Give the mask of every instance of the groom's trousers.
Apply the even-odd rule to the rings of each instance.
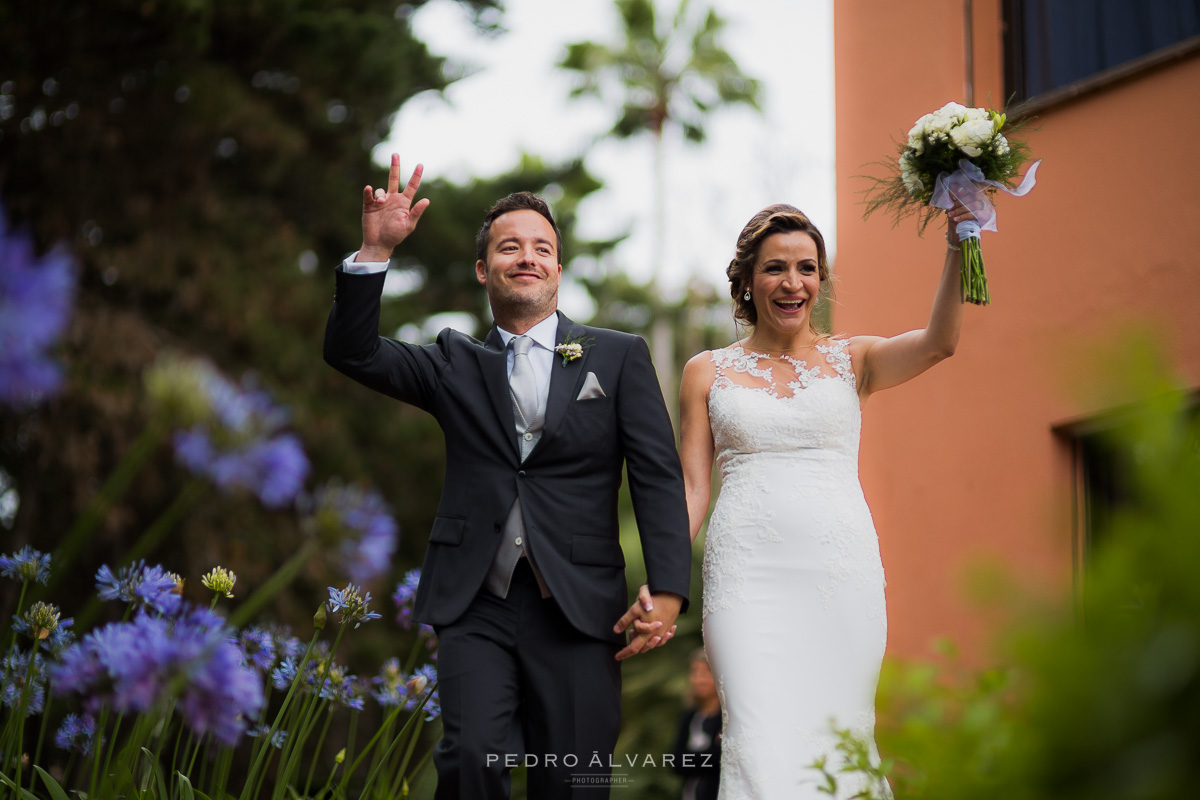
[[[509,797],[511,768],[526,764],[529,800],[584,797],[594,800],[607,797],[608,764],[618,736],[620,716],[620,669],[614,657],[620,646],[583,635],[568,622],[553,597],[543,598],[527,558],[517,564],[506,599],[481,589],[461,619],[436,629],[439,642],[439,686],[444,734],[433,755],[438,775],[437,800],[502,800]]]

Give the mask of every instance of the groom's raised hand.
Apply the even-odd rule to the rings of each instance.
[[[632,630],[633,636],[626,647],[616,654],[616,660],[623,660],[637,654],[648,651],[664,644],[672,638],[676,630],[675,621],[682,607],[683,597],[667,592],[650,593],[648,586],[642,585],[638,593],[638,599],[614,626],[614,632],[620,633]]]
[[[395,247],[412,233],[430,201],[426,197],[413,204],[423,171],[423,165],[417,164],[403,192],[399,192],[400,174],[399,154],[392,154],[387,189],[372,189],[371,185],[364,186],[362,217],[363,242],[355,261],[388,261]]]

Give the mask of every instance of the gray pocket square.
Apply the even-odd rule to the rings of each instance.
[[[587,400],[606,396],[596,376],[593,372],[588,372],[581,390],[576,399],[578,401]]]

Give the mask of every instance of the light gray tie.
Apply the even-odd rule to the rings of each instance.
[[[533,341],[528,335],[518,335],[511,340],[514,353],[513,367],[509,378],[516,430],[519,437],[521,461],[524,461],[540,437],[543,422],[544,412],[529,354]],[[485,581],[485,589],[502,598],[507,596],[513,572],[519,559],[525,552],[525,528],[518,498],[510,509],[502,530],[501,540]],[[535,567],[535,573],[544,598],[550,594]]]
[[[526,335],[520,335],[513,338],[514,362],[510,377],[510,389],[514,404],[516,428],[520,439],[520,447],[522,462],[527,456],[533,445],[541,427],[538,412],[540,406],[536,380],[531,362],[528,354],[533,344],[532,338]]]

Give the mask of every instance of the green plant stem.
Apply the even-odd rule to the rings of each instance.
[[[303,796],[308,797],[315,771],[330,725],[332,721],[334,708],[332,704],[326,708],[325,720],[314,748],[304,787]]]
[[[314,538],[304,543],[296,554],[278,569],[229,616],[229,624],[236,628],[240,628],[249,622],[267,601],[271,599],[297,576],[306,563],[318,550],[319,544]]]
[[[297,767],[304,743],[314,723],[312,719],[322,701],[320,697],[320,686],[316,686],[308,701],[304,704],[301,722],[294,736],[289,738],[280,761],[280,771],[277,777],[274,796],[281,797],[285,787],[289,785],[291,777]],[[341,625],[330,651],[327,662],[328,667],[319,680],[329,680],[328,674],[334,663],[339,646],[346,629],[346,625]],[[298,673],[298,679],[302,676]]]
[[[49,683],[47,683],[46,692],[46,698],[41,716],[41,722],[38,735],[32,764],[37,765],[41,765],[42,748],[49,722],[52,699]],[[35,771],[31,777],[30,791],[35,791],[38,779],[38,775]]]
[[[400,790],[407,767],[420,736],[420,733],[425,721],[423,714],[418,714],[417,722],[409,738],[409,742],[402,759],[394,775],[389,797],[395,797]]]
[[[403,704],[399,704],[391,711],[386,719],[369,741],[364,749],[353,762],[351,766],[344,774],[338,786],[337,795],[342,796],[349,780],[366,756],[374,750],[378,741],[386,735],[390,737],[390,732],[399,714],[404,710]],[[373,756],[371,774],[378,770],[381,755],[380,751],[376,751]]]
[[[424,698],[418,707],[414,710],[413,714],[389,745],[381,762],[369,776],[360,797],[367,797],[370,789],[378,778],[379,774],[390,755],[421,716],[423,709],[436,689],[438,683],[433,683],[428,689]],[[344,775],[343,785],[347,779]]]
[[[29,661],[18,702],[9,721],[10,726],[15,733],[15,738],[6,734],[6,739],[12,738],[16,748],[12,753],[18,760],[15,771],[16,790],[19,797],[22,791],[23,771],[19,763],[24,739],[24,726],[28,704],[31,697],[31,692],[34,678],[38,645],[35,640],[29,655]],[[8,746],[4,747],[5,755],[5,763],[7,764],[9,752]]]
[[[92,499],[63,539],[53,556],[56,570],[48,582],[46,593],[54,591],[68,571],[63,569],[71,564],[81,548],[89,539],[92,532],[114,503],[123,496],[151,456],[165,438],[167,431],[166,422],[157,416],[152,419],[118,464],[105,483]]]
[[[320,630],[315,630],[308,646],[296,671],[296,675],[269,731],[265,737],[265,745],[258,753],[248,774],[239,800],[248,800],[251,790],[256,798],[265,772],[262,762],[268,752],[274,749],[272,742],[275,734],[279,728],[280,723],[288,709],[296,692],[305,668],[310,660],[312,651],[320,635]]]

